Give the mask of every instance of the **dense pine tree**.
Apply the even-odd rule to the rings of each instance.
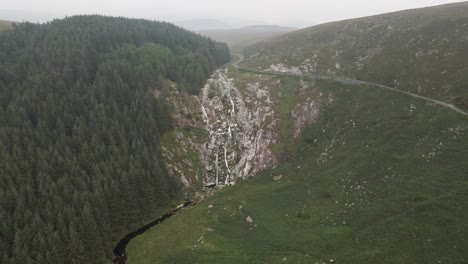
[[[23,23],[0,34],[0,207],[0,263],[102,263],[121,234],[134,227],[135,222],[148,217],[148,213],[166,205],[177,196],[180,188],[176,180],[169,176],[161,160],[159,140],[162,134],[172,130],[171,118],[163,99],[153,96],[155,89],[162,89],[167,80],[173,81],[182,92],[196,94],[214,69],[228,61],[230,57],[226,46],[167,23],[142,20],[96,16],[77,16],[42,24]]]

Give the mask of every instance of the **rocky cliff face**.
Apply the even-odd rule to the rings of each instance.
[[[233,79],[228,78],[227,73],[228,69],[224,68],[215,73],[204,88],[201,97],[201,106],[204,120],[210,135],[203,158],[205,165],[205,186],[215,186],[231,184],[235,183],[238,178],[245,178],[264,170],[277,166],[278,162],[270,149],[270,144],[275,143],[275,135],[273,131],[275,124],[273,117],[274,112],[268,91],[260,89],[257,85],[250,85],[245,93],[241,93],[234,83]]]
[[[272,76],[265,77],[255,76],[241,76],[243,80],[242,84],[230,77],[229,69],[225,67],[216,71],[208,81],[199,96],[194,96],[182,99],[180,94],[171,94],[167,101],[173,106],[175,129],[163,145],[167,166],[174,176],[179,178],[182,184],[187,188],[198,187],[219,188],[223,186],[234,184],[238,179],[244,179],[277,166],[283,159],[279,153],[273,151],[273,146],[284,142],[285,132],[280,127],[287,129],[287,137],[293,139],[299,137],[303,128],[318,118],[322,101],[330,100],[329,96],[317,93],[317,87],[313,87],[302,81],[295,83],[294,88],[281,86],[281,81]],[[286,103],[290,108],[284,108],[284,98],[297,104]],[[289,93],[289,88],[297,91]]]

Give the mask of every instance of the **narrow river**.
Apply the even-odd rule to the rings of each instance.
[[[145,232],[151,228],[161,223],[172,216],[176,214],[181,210],[190,206],[195,203],[188,201],[183,204],[172,210],[172,211],[168,212],[161,217],[157,219],[126,235],[120,240],[116,246],[113,251],[115,256],[112,263],[117,264],[125,264],[127,259],[127,255],[125,249],[128,243],[134,238]]]

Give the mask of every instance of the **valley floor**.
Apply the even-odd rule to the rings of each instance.
[[[320,113],[319,120],[305,129],[301,137],[291,148],[291,158],[281,166],[219,191],[204,202],[184,211],[132,241],[127,248],[130,263],[465,263],[468,259],[468,243],[467,206],[468,196],[466,176],[468,169],[468,118],[452,110],[386,89],[375,89],[374,84],[345,84],[332,80],[312,80],[321,91],[333,93],[333,100]],[[270,76],[282,82],[295,77],[289,76]],[[244,77],[255,74],[239,70],[238,75]]]

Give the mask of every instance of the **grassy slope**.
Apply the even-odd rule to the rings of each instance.
[[[468,2],[411,10],[324,24],[297,31],[257,45],[247,48],[246,64],[251,67],[268,68],[271,64],[282,63],[291,66],[303,66],[308,65],[311,71],[322,74],[337,74],[379,83],[443,100],[452,101],[468,108],[468,66]]]
[[[336,263],[466,263],[468,259],[468,229],[467,192],[468,154],[468,119],[456,113],[407,96],[373,87],[346,86],[332,82],[319,81],[314,86],[333,94],[334,100],[321,114],[318,122],[306,129],[302,140],[295,148],[295,158],[273,171],[266,172],[246,181],[220,191],[206,201],[181,213],[132,241],[128,247],[130,263],[302,263],[329,262],[331,258]],[[271,176],[282,174],[284,179],[280,182],[273,181]],[[246,216],[252,216],[253,223],[246,222]]]

